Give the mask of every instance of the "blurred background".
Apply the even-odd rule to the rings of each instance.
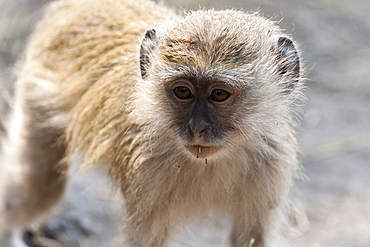
[[[297,181],[292,193],[294,202],[300,215],[296,231],[289,235],[291,246],[310,247],[370,247],[370,0],[312,0],[308,1],[298,0],[200,0],[196,1],[166,0],[167,5],[182,9],[196,9],[200,7],[220,9],[231,8],[255,11],[259,10],[263,15],[277,21],[300,45],[308,72],[307,91],[308,102],[299,132],[299,139],[303,152],[301,159],[305,172],[305,178]],[[121,210],[116,193],[111,193],[111,185],[104,178],[104,167],[72,177],[66,200],[52,217],[53,226],[70,237],[75,233],[62,228],[60,222],[65,218],[79,216],[83,219],[78,225],[89,229],[92,234],[81,238],[78,243],[67,240],[62,246],[119,246],[121,229],[118,225]],[[11,68],[20,57],[29,33],[33,30],[35,22],[40,19],[42,6],[48,0],[0,0],[0,117],[7,106],[5,102],[11,97],[13,79]],[[200,223],[187,229],[186,237],[174,237],[174,246],[226,246],[227,228],[221,220],[213,223]]]

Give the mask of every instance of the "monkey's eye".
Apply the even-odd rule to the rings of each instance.
[[[184,86],[178,86],[173,89],[173,91],[175,95],[178,99],[184,100],[192,98],[193,96],[190,89],[188,87]]]
[[[230,97],[231,94],[228,92],[224,90],[220,89],[214,89],[211,93],[211,99],[216,102],[222,102],[226,100]]]

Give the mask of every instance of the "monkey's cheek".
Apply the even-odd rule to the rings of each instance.
[[[185,146],[190,152],[191,153],[197,158],[203,159],[208,157],[216,153],[221,150],[221,147],[219,146],[206,146],[192,145],[188,145],[186,146]]]

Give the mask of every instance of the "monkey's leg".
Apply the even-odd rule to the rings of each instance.
[[[143,205],[137,204],[136,206],[127,202],[126,207],[127,226],[126,233],[128,240],[132,247],[162,247],[166,246],[166,242],[168,238],[170,228],[170,217],[168,213],[167,207],[163,205],[151,207],[150,205]]]
[[[266,176],[266,174],[260,174],[251,178],[246,178],[235,191],[233,200],[234,204],[232,204],[230,210],[233,222],[231,236],[230,234],[231,247],[273,247],[282,246],[280,231],[283,218],[283,205],[286,199],[287,193],[287,186],[283,179],[278,178],[275,172],[275,176]],[[266,187],[266,184],[275,186]]]
[[[237,218],[235,217],[233,221],[232,231],[230,237],[231,246],[234,247],[240,247],[244,246],[249,247],[264,247],[262,233],[262,227],[255,224],[252,226],[248,225],[247,219],[245,219],[245,216],[240,216]]]
[[[42,111],[39,107],[42,103],[27,100],[27,95],[22,98],[17,98],[13,109],[13,113],[7,125],[7,135],[2,141],[2,146],[0,161],[1,176],[0,189],[0,218],[1,224],[0,231],[11,236],[16,236],[12,232],[27,226],[52,208],[52,206],[56,203],[63,193],[66,181],[65,174],[65,169],[60,161],[64,154],[64,146],[57,143],[57,141],[60,136],[60,130],[53,129],[48,122],[49,118],[54,117],[50,112]],[[17,241],[9,239],[8,243],[3,243],[3,246],[20,246]]]
[[[233,223],[232,230],[230,237],[231,247],[271,247],[282,246],[276,241],[280,241],[275,236],[276,233],[274,227],[275,210],[263,210],[259,209],[254,211],[256,212],[248,215],[242,214],[235,214],[233,219]]]

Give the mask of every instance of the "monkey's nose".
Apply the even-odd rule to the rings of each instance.
[[[189,127],[195,138],[196,137],[201,137],[204,133],[206,130],[208,126],[208,123],[206,121],[202,120],[203,121],[191,121],[189,125]]]

